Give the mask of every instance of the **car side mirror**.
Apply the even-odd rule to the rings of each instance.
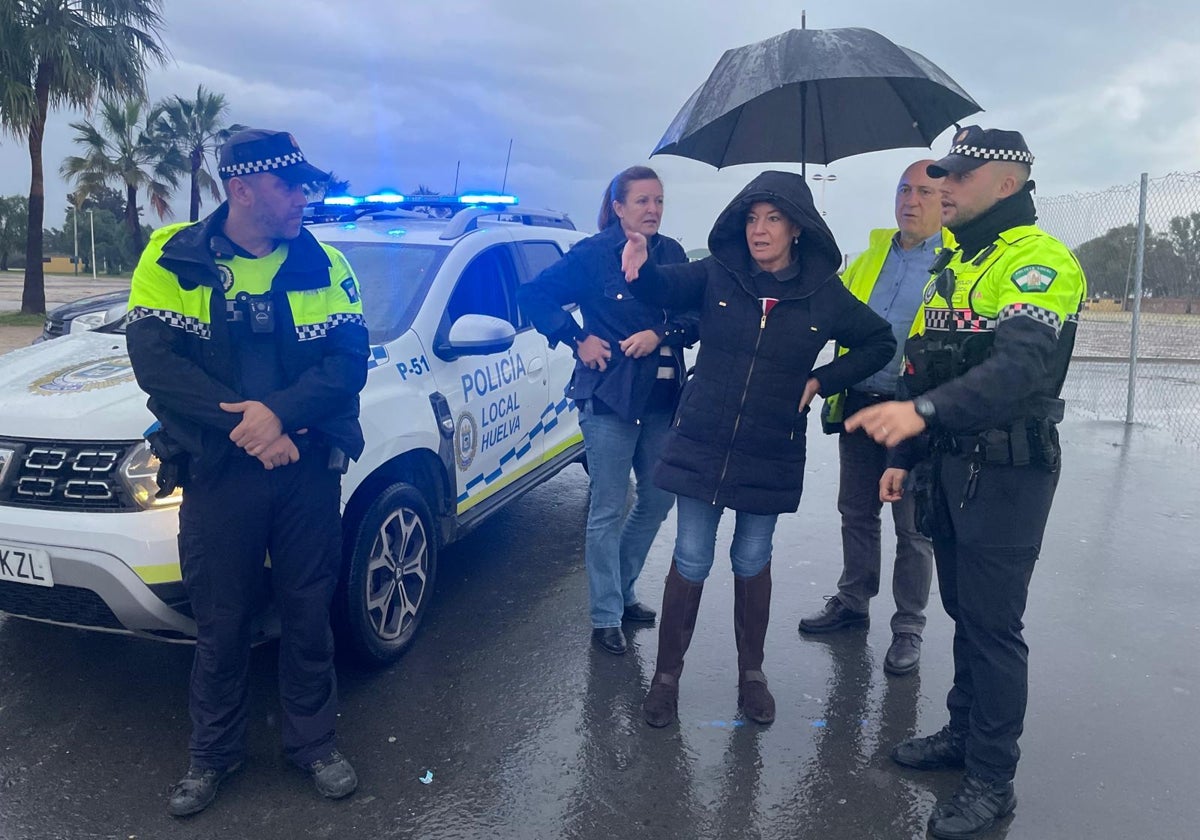
[[[435,354],[440,358],[447,361],[463,356],[486,355],[507,351],[513,345],[516,334],[514,327],[508,321],[492,316],[477,314],[468,314],[460,317],[452,324],[445,339],[435,343]]]

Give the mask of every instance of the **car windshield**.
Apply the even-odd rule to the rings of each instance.
[[[449,250],[448,246],[387,243],[343,242],[327,242],[346,256],[359,281],[370,344],[381,344],[393,340],[407,330],[420,307],[438,269]]]
[[[328,242],[346,256],[358,279],[361,289],[370,344],[383,344],[396,338],[407,330],[420,307],[436,273],[449,250],[448,246],[424,245],[394,243]],[[125,318],[101,328],[105,332],[124,332]]]

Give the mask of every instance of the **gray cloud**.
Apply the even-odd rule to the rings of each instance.
[[[510,138],[514,148],[506,185],[525,202],[569,211],[583,229],[592,227],[601,190],[613,173],[646,157],[683,103],[725,51],[799,25],[798,5],[788,0],[765,0],[749,5],[710,1],[550,3],[527,0],[384,4],[367,0],[259,0],[253,3],[216,0],[203,4],[169,2],[166,11],[172,65],[152,72],[151,95],[188,94],[199,84],[227,94],[233,121],[292,130],[313,162],[336,171],[362,193],[386,186],[408,190],[420,182],[449,191],[461,163],[460,187],[499,188]],[[811,27],[866,26],[930,57],[989,110],[968,120],[1023,130],[1038,158],[1034,173],[1045,196],[1134,181],[1140,171],[1200,170],[1200,109],[1193,94],[1200,82],[1200,12],[1193,4],[1012,2],[996,5],[869,1],[811,5]],[[839,176],[824,195],[829,220],[845,251],[860,251],[869,227],[891,224],[891,195],[897,175],[909,162],[930,153],[915,149],[875,153],[837,162],[827,170]],[[682,237],[687,247],[700,246],[717,211],[759,167],[743,166],[720,172],[684,158],[658,157],[649,161],[665,179],[668,201],[664,230]],[[51,119],[46,144],[48,224],[59,225],[67,188],[52,174],[72,148],[67,122],[81,115],[58,113]],[[29,185],[24,143],[0,141],[0,193],[24,193]]]

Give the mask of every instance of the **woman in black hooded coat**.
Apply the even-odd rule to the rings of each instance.
[[[762,673],[763,649],[769,617],[771,541],[778,514],[797,510],[801,495],[809,403],[814,395],[837,394],[883,367],[891,358],[895,344],[889,323],[851,295],[837,277],[842,255],[800,175],[768,170],[751,181],[720,214],[709,236],[710,258],[686,264],[660,267],[648,259],[644,238],[631,233],[622,258],[631,293],[659,307],[700,310],[700,348],[693,378],[687,383],[655,475],[656,485],[677,495],[677,539],[663,597],[656,671],[642,710],[649,725],[665,726],[677,716],[678,681],[694,627],[704,581],[713,563],[717,525],[725,508],[738,514],[730,554],[735,577],[734,623],[739,663],[739,706],[749,719],[768,724],[775,718],[775,704]],[[819,351],[831,340],[850,351],[819,368],[813,367]]]

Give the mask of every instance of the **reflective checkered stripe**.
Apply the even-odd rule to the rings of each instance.
[[[997,320],[999,322],[1015,317],[1029,317],[1039,322],[1044,323],[1053,328],[1056,335],[1060,333],[1063,323],[1061,316],[1056,312],[1046,308],[1023,302],[1018,302],[1007,305],[999,312]]]
[[[297,341],[303,341],[324,338],[328,331],[344,324],[356,324],[365,328],[365,320],[361,314],[355,313],[338,312],[330,314],[325,321],[313,324],[296,324]]]
[[[960,155],[985,160],[999,160],[1020,162],[1030,164],[1034,163],[1034,156],[1028,152],[1013,150],[983,148],[971,145],[959,144],[951,147],[950,155]]]
[[[958,309],[934,308],[926,306],[925,311],[925,331],[937,330],[948,331],[952,328],[957,331],[982,332],[989,332],[994,330],[999,320],[978,315],[969,309]]]
[[[372,345],[370,348],[370,354],[368,358],[368,370],[385,365],[390,361],[389,353],[385,347],[381,345]]]
[[[133,306],[128,314],[126,323],[130,324],[148,317],[158,318],[169,326],[197,336],[206,340],[211,338],[211,329],[209,324],[204,322],[199,319],[168,310],[139,306]]]
[[[262,172],[267,172],[295,165],[305,162],[304,155],[297,150],[287,154],[265,159],[229,165],[219,168],[219,175],[223,178],[247,175]]]
[[[560,416],[577,410],[577,403],[564,397],[558,402],[547,406],[540,415],[539,421],[506,452],[499,458],[499,466],[490,473],[478,473],[466,481],[457,500],[460,511],[465,510],[464,504],[470,500],[472,504],[481,501],[490,494],[486,492],[477,493],[475,500],[470,498],[481,486],[497,490],[536,464],[522,465],[521,461],[529,452],[538,436],[543,435],[558,425]],[[550,451],[544,455],[542,461],[557,455],[558,451]],[[569,439],[562,448],[575,442]]]

